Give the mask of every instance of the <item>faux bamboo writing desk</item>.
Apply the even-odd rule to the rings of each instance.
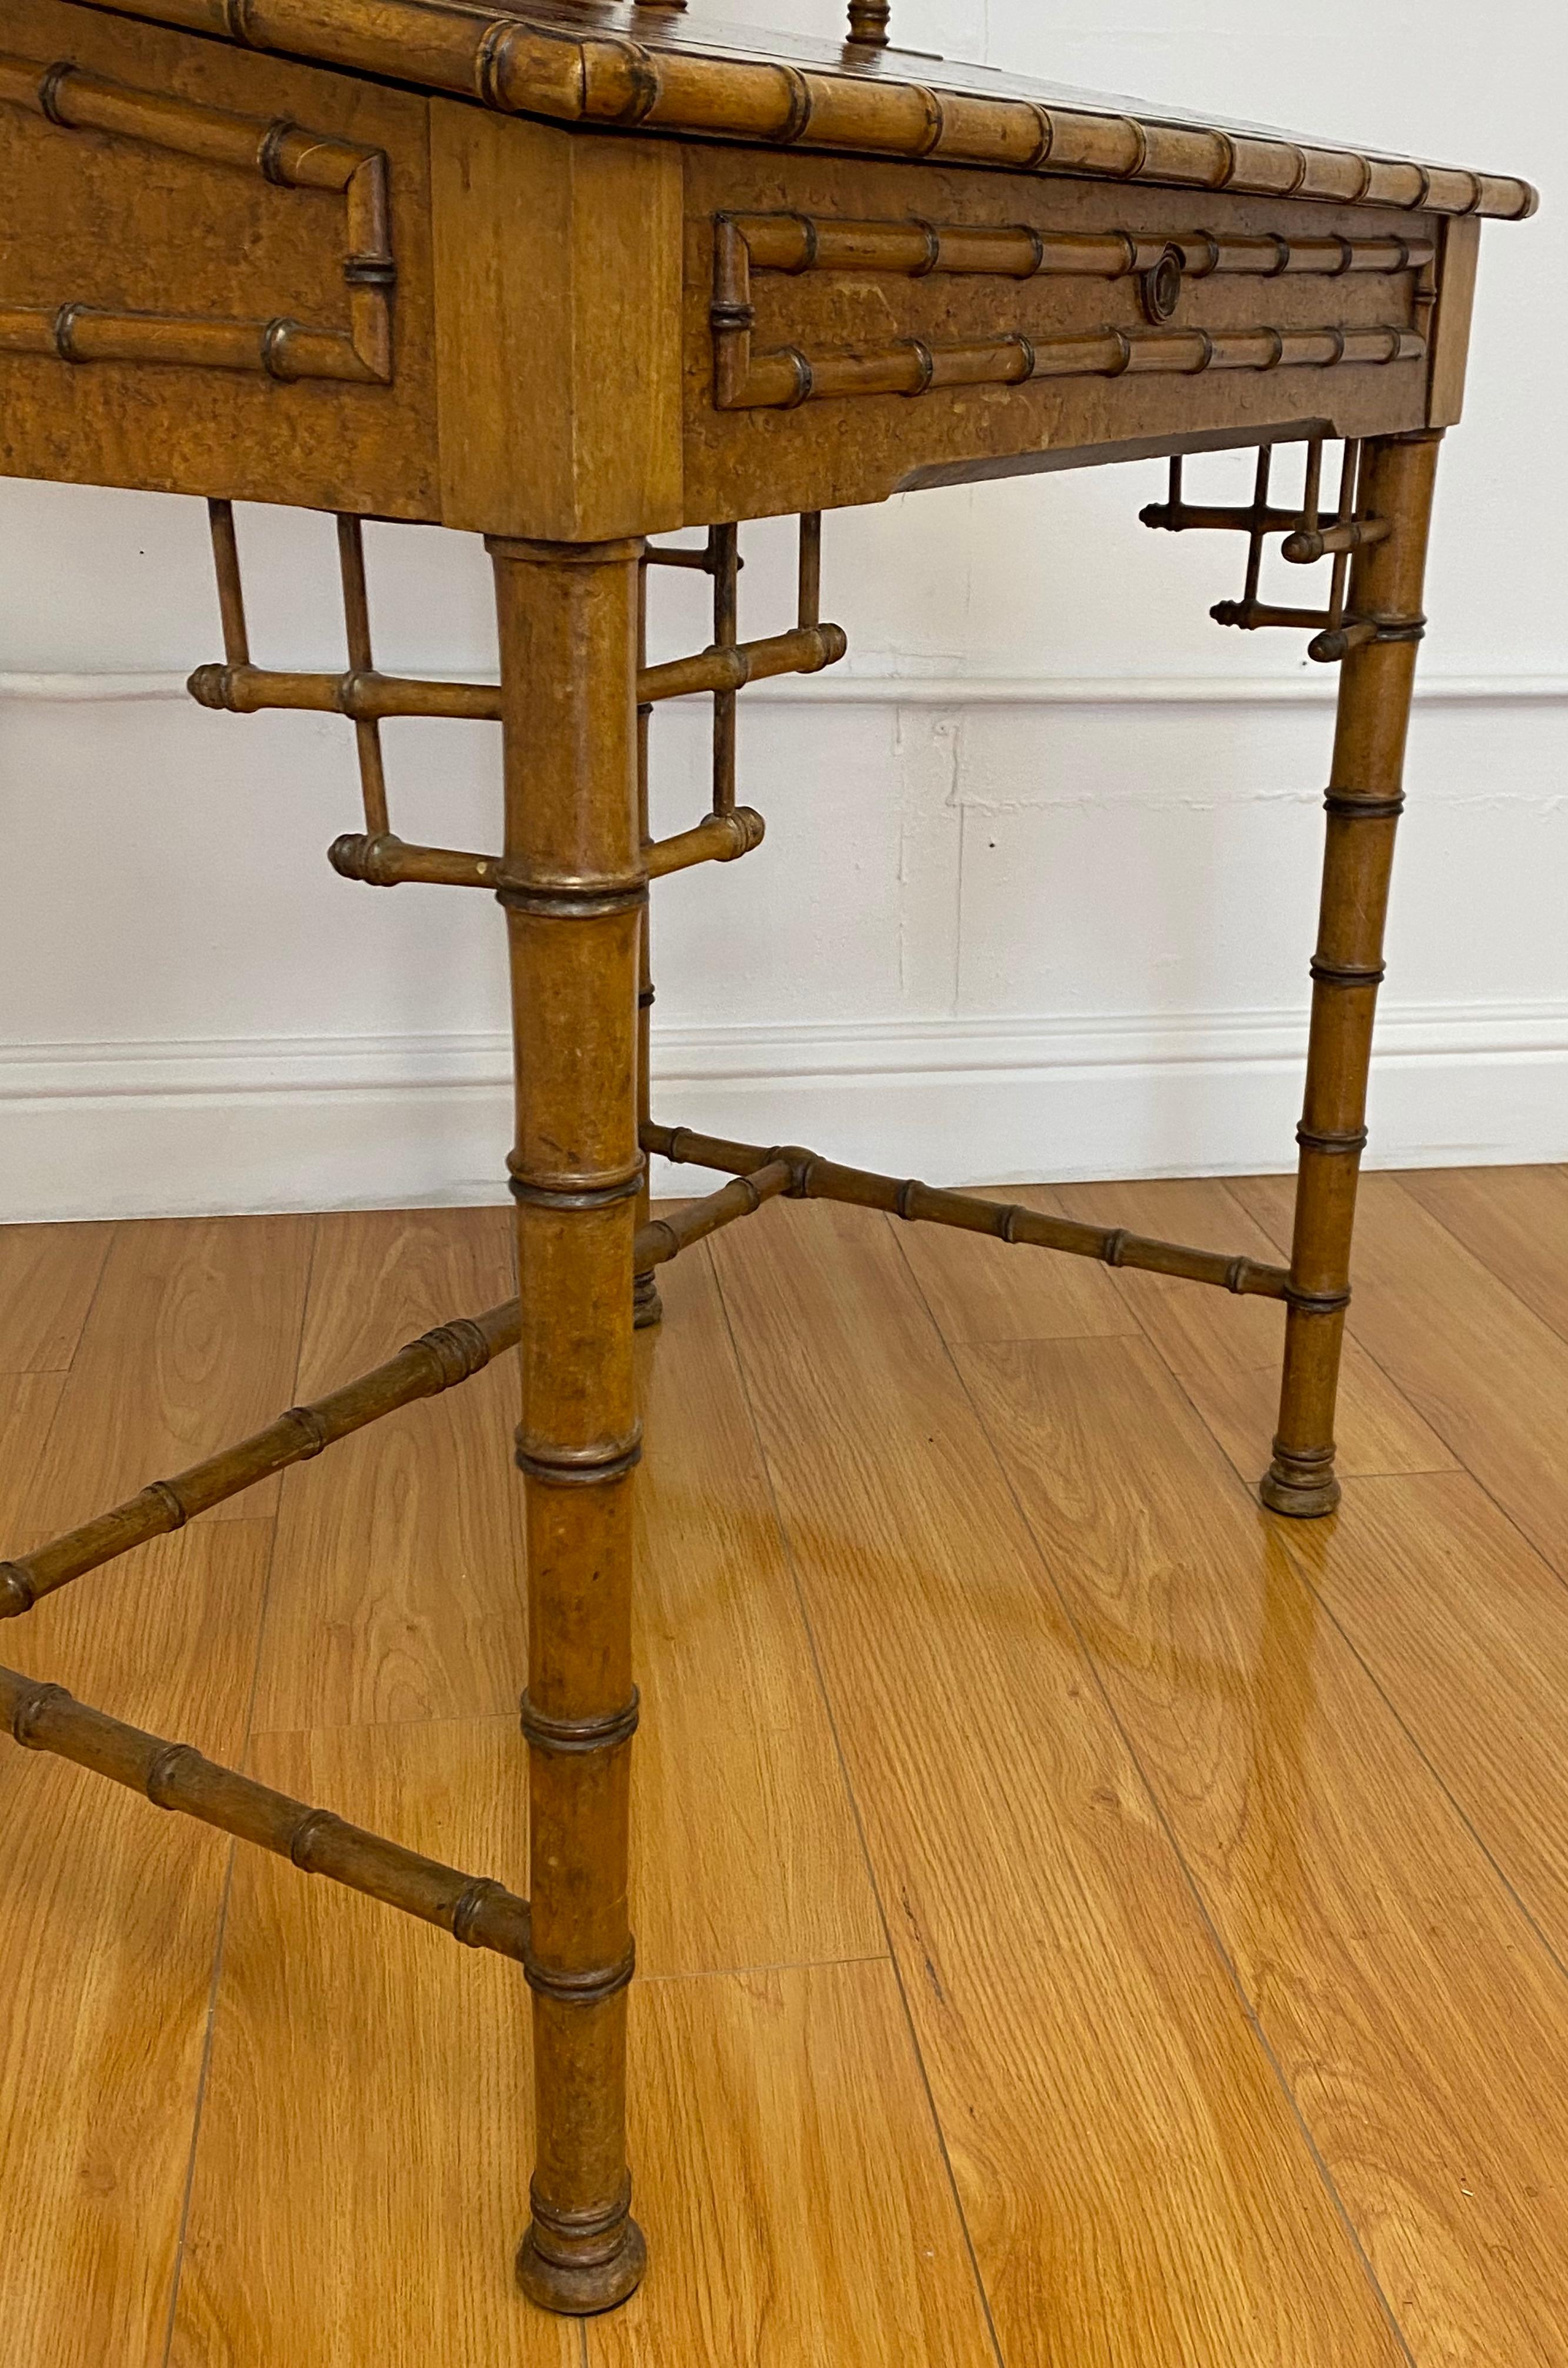
[[[191,677],[210,708],[317,708],[354,723],[366,826],[330,849],[347,879],[489,889],[506,910],[515,993],[518,1301],[442,1326],[369,1375],[0,1571],[5,1614],[520,1343],[531,1651],[522,1715],[531,1776],[531,1899],[429,1861],[12,1673],[0,1674],[11,1733],[518,1961],[532,1993],[538,2147],[518,2277],[536,2303],[585,2314],[624,2300],[643,2271],[624,2144],[628,1772],[637,1707],[629,1647],[633,1325],[658,1321],[657,1265],[779,1194],[818,1195],[1285,1301],[1288,1328],[1279,1432],[1263,1497],[1279,1514],[1321,1515],[1335,1501],[1332,1429],[1368,1066],[1438,439],[1460,413],[1481,217],[1529,213],[1526,184],[1170,116],[892,51],[882,6],[852,7],[848,42],[760,41],[678,7],[437,0],[6,0],[0,68],[0,472],[203,495],[210,504],[224,655]],[[756,848],[764,825],[735,796],[734,700],[748,679],[833,665],[846,641],[821,614],[821,512],[964,478],[1156,453],[1173,455],[1170,496],[1146,522],[1245,537],[1245,588],[1221,623],[1303,632],[1317,660],[1343,666],[1290,1267],[1176,1247],[653,1121],[647,1102],[649,881]],[[392,679],[373,665],[359,522],[368,515],[483,531],[495,563],[501,685]],[[232,503],[241,497],[336,512],[351,666],[345,675],[278,674],[251,660]],[[488,717],[503,724],[506,826],[497,852],[411,846],[391,833],[380,746],[386,717]],[[696,691],[714,698],[713,810],[657,844],[645,827],[648,722],[662,700]],[[801,513],[799,623],[749,643],[737,626],[737,520]],[[714,645],[679,663],[649,668],[642,643],[650,567],[676,564],[711,577]],[[1261,455],[1250,507],[1189,503],[1179,456],[1239,444]],[[649,1222],[645,1156],[727,1170],[735,1180],[677,1217]],[[1258,597],[1267,539],[1331,576],[1318,607],[1280,609]],[[1301,447],[1282,507],[1269,468],[1280,443]],[[702,545],[644,540],[697,526]]]

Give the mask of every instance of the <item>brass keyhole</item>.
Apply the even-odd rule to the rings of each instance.
[[[1148,318],[1156,324],[1167,323],[1174,317],[1182,292],[1184,264],[1180,251],[1174,245],[1167,245],[1158,261],[1141,276],[1141,290],[1143,308]]]

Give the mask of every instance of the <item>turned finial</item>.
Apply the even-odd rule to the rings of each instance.
[[[888,28],[891,11],[891,0],[849,0],[849,40],[852,44],[872,48],[889,47],[890,37]]]

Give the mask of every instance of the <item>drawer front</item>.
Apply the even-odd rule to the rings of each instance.
[[[424,517],[436,515],[437,478],[432,353],[426,101],[46,0],[12,0],[0,38],[0,472]]]
[[[879,499],[906,487],[1062,463],[1074,454],[1249,439],[1260,430],[1356,436],[1415,429],[1427,420],[1444,229],[1433,216],[1342,207],[873,164],[690,150],[686,171],[684,361],[687,510],[715,516]]]

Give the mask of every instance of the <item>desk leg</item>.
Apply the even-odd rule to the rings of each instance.
[[[640,1453],[632,1377],[633,1230],[643,1167],[635,1127],[639,938],[646,891],[638,831],[635,688],[639,544],[554,545],[493,541],[502,657],[510,944],[517,1076],[517,1144],[509,1164],[517,1212],[522,1409],[517,1457],[526,1483],[530,1658],[522,1724],[529,1746],[533,2027],[537,2127],[531,2221],[517,2260],[523,2292],[548,2309],[583,2315],[614,2307],[639,2283],[646,2251],[630,2208],[625,2135],[626,1992],[633,1964],[627,1900],[630,1747],[638,1710],[631,1672],[631,1475]]]
[[[1335,1472],[1334,1418],[1349,1281],[1349,1259],[1360,1159],[1366,1140],[1366,1097],[1375,1005],[1383,973],[1382,942],[1417,647],[1430,511],[1440,434],[1428,433],[1369,441],[1364,452],[1360,511],[1391,521],[1390,538],[1356,554],[1348,601],[1352,614],[1378,618],[1391,636],[1353,650],[1344,662],[1328,815],[1304,1109],[1302,1118],[1279,1425],[1261,1493],[1265,1505],[1282,1514],[1311,1518],[1332,1510],[1341,1492]]]

